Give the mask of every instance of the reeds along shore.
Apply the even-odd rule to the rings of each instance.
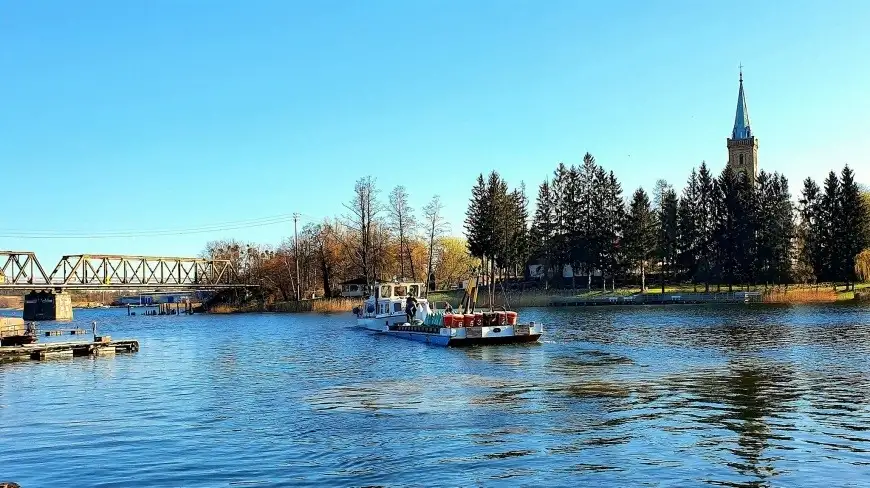
[[[294,313],[343,313],[348,312],[361,303],[362,299],[338,298],[281,302],[265,304],[253,304],[244,306],[216,305],[209,309],[209,313],[223,314],[228,313],[261,312]],[[870,296],[870,289],[856,292],[846,291],[836,291],[830,286],[813,286],[809,287],[774,287],[765,289],[760,286],[752,291],[761,292],[761,302],[773,304],[787,304],[836,303]],[[567,297],[604,298],[610,296],[626,296],[639,293],[635,288],[607,292],[597,291],[583,293],[570,290],[544,290],[508,292],[506,295],[500,292],[496,294],[494,307],[522,308],[527,307],[550,307]],[[461,291],[454,290],[446,292],[432,292],[428,297],[432,305],[437,308],[443,308],[446,301],[455,306],[461,297]],[[665,294],[689,293],[693,290],[668,287]],[[480,300],[477,307],[487,310],[491,305]],[[653,295],[659,294],[659,290],[651,289],[647,292]]]

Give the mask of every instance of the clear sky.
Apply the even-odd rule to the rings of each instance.
[[[587,150],[621,179],[625,193],[663,177],[681,189],[692,167],[704,160],[718,173],[727,159],[725,140],[733,126],[739,63],[743,64],[748,105],[762,170],[785,172],[795,193],[806,176],[818,179],[849,162],[861,183],[870,183],[870,63],[870,1],[611,1],[418,0],[318,1],[265,0],[31,1],[0,0],[0,161],[3,207],[0,235],[49,230],[57,235],[195,228],[300,211],[308,220],[339,214],[357,178],[371,173],[385,194],[398,183],[406,185],[418,210],[437,192],[444,198],[454,233],[458,234],[475,175],[497,168],[513,185],[525,180],[532,201],[538,184],[562,161],[576,164]],[[28,239],[0,237],[0,248],[36,250],[48,267],[60,254],[92,253],[196,255],[207,240],[225,237],[275,244],[293,230],[286,224],[184,235],[101,239]]]

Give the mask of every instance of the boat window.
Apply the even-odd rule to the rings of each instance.
[[[356,285],[349,285],[348,290],[351,292],[357,292],[358,290],[358,286]]]
[[[393,305],[393,312],[395,312],[397,313],[402,311],[402,304],[399,302],[394,302]]]
[[[409,291],[410,296],[418,297],[419,296],[419,285],[410,285],[409,287],[410,293]]]
[[[389,285],[382,285],[380,288],[380,297],[383,298],[388,298],[392,297],[392,295],[391,291],[392,287]]]
[[[407,287],[405,286],[396,286],[394,290],[395,296],[406,296],[407,294]]]

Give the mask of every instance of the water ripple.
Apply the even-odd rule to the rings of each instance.
[[[127,317],[123,311],[75,311],[80,325],[97,319],[107,334],[139,338],[142,348],[137,355],[0,365],[0,440],[14,439],[13,449],[0,449],[0,477],[29,486],[61,486],[73,478],[81,486],[226,486],[733,486],[862,486],[870,484],[870,368],[870,309],[863,307],[686,307],[522,310],[523,317],[548,324],[546,342],[536,345],[448,350],[368,334],[349,326],[349,316],[275,315],[164,317]]]

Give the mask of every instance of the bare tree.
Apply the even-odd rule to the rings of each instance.
[[[353,199],[344,205],[349,212],[343,217],[344,225],[352,229],[356,235],[355,244],[351,249],[353,256],[357,260],[368,285],[372,285],[373,273],[373,261],[372,256],[373,232],[381,210],[381,206],[377,199],[379,191],[376,187],[375,180],[370,175],[356,181]]]
[[[423,209],[424,213],[426,229],[429,236],[429,253],[426,280],[426,290],[429,291],[432,274],[433,264],[433,252],[436,238],[439,237],[447,231],[448,225],[442,216],[443,206],[439,196],[435,195],[429,203]]]
[[[399,264],[401,277],[405,277],[405,263],[406,257],[410,265],[410,276],[415,279],[416,275],[408,241],[412,235],[417,224],[413,211],[408,202],[408,195],[405,187],[400,185],[394,188],[389,197],[390,204],[389,208],[390,224],[394,232],[398,235],[399,243]]]

